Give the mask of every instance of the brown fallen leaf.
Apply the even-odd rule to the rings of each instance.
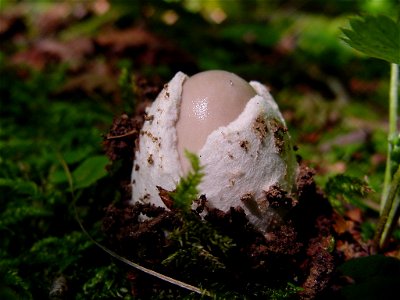
[[[60,93],[69,92],[82,91],[88,95],[92,95],[100,93],[108,95],[118,92],[118,87],[117,78],[112,72],[109,65],[104,62],[97,61],[89,64],[84,72],[79,73],[79,75],[70,78],[58,92]]]
[[[18,33],[24,32],[26,30],[26,26],[24,18],[22,11],[16,10],[15,11],[11,11],[5,12],[0,13],[0,36],[2,39],[6,39],[11,37]]]
[[[36,69],[41,70],[46,66],[52,63],[64,63],[68,64],[71,70],[75,70],[85,63],[85,58],[94,52],[94,48],[92,40],[88,38],[81,37],[75,39],[63,42],[53,39],[43,39],[39,40],[27,49],[17,53],[11,58],[11,62],[15,64],[24,64]]]
[[[103,47],[111,48],[114,53],[119,53],[129,48],[136,48],[144,46],[151,48],[165,47],[165,45],[158,37],[142,28],[135,27],[123,30],[116,30],[114,29],[103,32],[100,33],[96,39],[97,44]]]
[[[353,221],[361,224],[363,220],[363,213],[361,209],[359,208],[353,208],[351,209],[346,211],[346,214],[345,212],[346,217]]]
[[[340,235],[347,231],[347,225],[346,221],[340,214],[336,213],[334,215],[333,213],[334,224],[333,222],[333,227],[336,233]]]
[[[173,209],[173,200],[170,195],[170,191],[168,191],[159,186],[157,186],[158,192],[159,190],[159,195],[161,199],[168,209]]]

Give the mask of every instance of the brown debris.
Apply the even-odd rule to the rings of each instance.
[[[141,100],[141,102],[150,102],[154,101],[160,92],[162,88],[162,82],[161,78],[157,77],[150,79],[143,76],[139,74],[135,74],[135,94],[137,98]],[[154,116],[148,116],[144,113],[144,119],[150,121],[154,120]]]
[[[99,46],[106,47],[110,47],[114,53],[120,53],[125,50],[131,48],[136,48],[146,46],[144,47],[155,48],[161,47],[161,44],[157,37],[156,37],[150,32],[138,27],[134,27],[123,30],[116,30],[114,29],[103,32],[97,37],[96,41]]]
[[[170,195],[171,192],[166,190],[159,186],[157,186],[157,190],[158,188],[160,198],[168,209],[172,209],[173,207],[173,200]]]
[[[137,119],[131,118],[126,114],[122,114],[119,118],[114,119],[112,126],[109,132],[106,136],[104,142],[103,140],[103,145],[106,151],[107,156],[113,161],[120,159],[128,160],[129,161],[133,161],[133,156],[134,140],[138,137],[138,133],[141,126],[141,122]]]
[[[246,140],[244,140],[240,142],[240,147],[246,151],[244,152],[248,152],[249,148],[249,142]]]
[[[147,161],[149,165],[153,165],[154,163],[153,155],[151,154],[150,154],[147,159]]]
[[[284,208],[288,209],[294,207],[296,203],[297,202],[286,194],[288,193],[281,189],[277,186],[271,186],[266,192],[265,190],[266,199],[268,200],[270,207],[276,209],[280,208]]]
[[[244,204],[250,211],[253,214],[259,217],[261,217],[261,212],[258,207],[258,203],[256,201],[253,193],[245,193],[247,194],[242,195],[240,199]]]
[[[266,124],[264,117],[261,115],[257,117],[257,118],[253,125],[253,129],[260,140],[263,141],[267,135],[268,133],[268,127]]]
[[[285,141],[284,137],[287,132],[287,128],[278,120],[277,119],[273,119],[268,121],[268,129],[273,133],[274,137],[275,146],[278,150],[279,154],[283,152],[285,148]]]

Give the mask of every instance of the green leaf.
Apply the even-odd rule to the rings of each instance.
[[[343,40],[355,49],[369,56],[385,60],[392,63],[400,64],[400,23],[397,23],[388,17],[383,15],[381,16],[366,16],[362,18],[354,18],[350,20],[351,29],[341,29],[345,36]]]
[[[108,163],[108,159],[103,156],[95,156],[87,159],[83,162],[72,172],[72,176],[74,181],[74,186],[76,189],[85,188],[91,185],[100,179],[106,176],[107,172],[105,168]]]
[[[38,187],[35,182],[22,180],[18,179],[17,180],[5,178],[0,178],[0,188],[5,187],[11,188],[14,191],[19,194],[24,195],[34,196],[38,194]]]
[[[59,169],[51,173],[49,177],[49,181],[54,184],[59,184],[66,183],[68,182],[68,178],[64,170],[63,169]]]
[[[85,146],[87,147],[82,147],[77,149],[68,151],[63,153],[63,156],[67,164],[73,164],[79,162],[85,158],[89,156],[92,151],[91,147]]]

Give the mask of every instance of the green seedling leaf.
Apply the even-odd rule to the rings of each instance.
[[[108,159],[103,156],[94,156],[89,158],[84,161],[72,172],[72,176],[74,181],[74,189],[86,188],[107,175],[107,172],[105,168],[108,163]]]
[[[82,147],[84,148],[80,148],[66,152],[63,153],[63,156],[67,164],[73,164],[82,161],[83,159],[88,157],[93,150],[89,147]]]
[[[66,183],[68,182],[68,178],[64,170],[60,169],[57,170],[50,174],[49,179],[50,182],[54,184],[59,184]]]
[[[372,191],[366,182],[358,178],[341,174],[329,178],[326,184],[325,189],[327,195],[332,205],[336,208],[340,210],[342,202],[350,203],[354,205],[363,207],[362,199],[369,193]]]
[[[343,40],[355,49],[369,56],[385,60],[392,63],[400,64],[400,22],[397,23],[388,17],[386,16],[366,16],[362,18],[354,18],[350,20],[351,29],[341,29],[345,36]]]

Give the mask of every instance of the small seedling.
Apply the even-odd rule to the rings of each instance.
[[[375,237],[375,243],[378,249],[382,249],[385,247],[393,229],[399,218],[400,210],[399,179],[400,175],[399,162],[399,144],[400,136],[397,128],[398,108],[398,93],[399,77],[400,51],[400,19],[396,22],[386,16],[366,16],[362,18],[355,18],[350,20],[351,29],[341,29],[345,35],[344,41],[357,50],[371,57],[385,60],[391,64],[391,73],[389,97],[389,118],[388,149],[385,176],[381,202],[381,211],[380,218]]]

